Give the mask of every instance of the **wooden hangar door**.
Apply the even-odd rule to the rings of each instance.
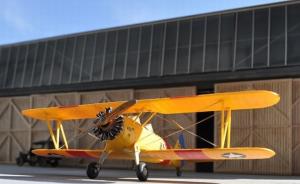
[[[162,88],[132,90],[134,89],[81,92],[59,93],[35,95],[20,97],[6,97],[0,98],[0,163],[15,163],[15,159],[20,151],[26,152],[30,149],[32,142],[48,139],[49,135],[46,123],[36,120],[24,117],[21,113],[22,109],[56,106],[64,106],[90,103],[114,101],[127,100],[135,98],[137,99],[182,96],[190,96],[196,94],[196,88],[192,86],[190,87]],[[88,120],[78,120],[64,124],[64,130],[69,141],[74,137],[79,135],[81,130],[91,121]],[[69,145],[74,148],[82,148],[89,149],[100,148],[102,145],[98,143],[89,136],[79,136],[78,138],[71,141]],[[161,119],[156,118],[153,124],[154,129],[162,136],[165,136],[178,129],[169,123]],[[161,116],[164,118],[174,119],[182,123],[183,126],[188,126],[196,122],[195,114],[183,114],[181,115],[175,115]],[[104,167],[113,168],[132,168],[132,163],[128,161],[113,161],[109,160],[105,162]],[[89,162],[83,159],[77,160],[68,159],[60,161],[62,165],[70,166],[81,165],[85,165]],[[184,133],[186,144],[188,148],[195,148],[195,137],[189,134]],[[195,170],[195,163],[187,163],[184,169],[187,170]],[[173,168],[157,164],[152,166],[153,168],[166,169],[175,169]],[[174,144],[178,136],[175,135],[170,137],[170,144]],[[196,127],[191,127],[189,130],[195,133],[196,131]]]
[[[152,125],[155,132],[162,137],[167,141],[169,145],[174,146],[178,138],[178,134],[170,135],[179,130],[174,123],[171,121],[174,120],[181,124],[184,128],[194,124],[196,121],[196,113],[191,113],[189,114],[163,115],[159,114],[152,120]],[[168,97],[185,96],[189,96],[196,95],[196,87],[192,86],[190,87],[181,87],[167,88],[147,89],[135,90],[135,99],[159,98]],[[196,140],[195,136],[185,132],[182,132],[185,139],[185,143],[187,148],[195,148],[196,144],[195,140]],[[173,166],[169,166],[157,164],[149,164],[150,167],[156,169],[170,169],[175,170]],[[193,171],[195,170],[195,164],[192,162],[186,162],[183,169]],[[196,126],[193,126],[187,130],[196,133]]]
[[[267,108],[252,110],[246,110],[234,111],[232,114],[232,118],[231,145],[237,147],[266,147],[275,151],[276,155],[270,159],[257,160],[229,161],[223,161],[215,162],[214,167],[214,172],[230,173],[267,174],[288,175],[292,174],[292,103],[292,79],[281,79],[277,80],[269,80],[244,82],[222,83],[215,85],[215,91],[218,92],[241,91],[246,90],[268,90],[276,92],[280,95],[280,102],[274,106]],[[219,135],[220,125],[219,121],[215,121],[215,138],[217,145],[219,141]]]

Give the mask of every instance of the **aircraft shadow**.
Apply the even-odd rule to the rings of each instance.
[[[109,183],[130,182],[139,182],[137,178],[129,178],[107,177],[99,176],[98,178],[94,179],[89,179],[85,177],[81,176],[68,175],[64,175],[60,173],[56,175],[52,174],[32,174],[28,175],[28,173],[27,173],[23,175],[21,174],[6,174],[8,175],[2,174],[0,175],[0,179],[7,180],[21,181],[40,182],[38,183],[49,182],[62,183],[69,184],[73,183],[77,184],[82,183],[92,183],[90,184],[99,183]],[[156,177],[152,177],[154,178],[149,177],[148,181],[145,183],[158,183],[175,184],[179,183],[186,184],[217,184],[219,183],[211,182],[188,181],[176,181],[173,177],[170,181]],[[184,178],[179,178],[182,179],[186,179]]]

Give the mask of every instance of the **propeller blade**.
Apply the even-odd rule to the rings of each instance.
[[[104,120],[99,122],[96,122],[96,126],[104,125],[111,121],[131,107],[137,103],[137,100],[130,100],[126,102],[125,102],[112,111],[111,113],[105,114]]]

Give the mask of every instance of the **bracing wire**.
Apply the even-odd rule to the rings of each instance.
[[[216,116],[217,115],[213,114],[201,120],[190,125],[186,127],[182,127],[179,122],[176,121],[176,120],[165,118],[160,115],[157,114],[156,116],[161,119],[168,122],[175,124],[180,130],[175,131],[163,137],[165,139],[171,136],[179,133],[184,131],[194,136],[199,138],[209,144],[215,147],[217,147],[217,145],[206,139],[188,130],[196,125],[200,124],[205,122],[211,118]],[[89,134],[89,131],[91,127],[86,128],[86,129],[76,127],[74,128],[80,131],[80,133],[70,139],[69,140],[69,144],[77,139],[79,139],[86,135],[90,135],[91,137],[96,138],[96,137],[91,134]],[[63,145],[59,148],[62,148],[66,145]]]
[[[90,127],[83,129],[85,128],[80,128],[75,126],[74,128],[79,131],[79,134],[75,136],[74,136],[70,139],[69,139],[68,143],[72,143],[72,142],[85,136],[86,135],[88,135],[94,138],[95,138],[99,139],[97,137],[89,133],[89,131],[92,127],[91,125]],[[66,144],[63,144],[60,148],[60,149],[66,146],[64,145]]]
[[[181,132],[184,131],[194,136],[199,138],[204,141],[213,146],[216,147],[217,145],[206,139],[188,130],[190,128],[194,127],[194,126],[202,123],[206,121],[215,116],[215,114],[213,114],[201,120],[186,127],[182,127],[179,122],[176,122],[178,121],[172,119],[172,120],[163,117],[159,115],[156,116],[166,121],[173,123],[178,127],[181,129],[179,130],[178,130],[169,134],[165,136],[164,135],[164,139]]]

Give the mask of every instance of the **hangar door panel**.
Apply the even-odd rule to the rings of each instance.
[[[155,132],[156,133],[161,136],[172,146],[174,146],[178,138],[179,134],[175,134],[170,136],[169,135],[178,130],[179,130],[177,126],[171,120],[175,120],[180,123],[181,126],[186,127],[195,123],[196,119],[195,114],[190,114],[168,115],[164,115],[158,114],[152,121],[152,125]],[[196,94],[196,87],[180,87],[178,88],[162,88],[158,89],[136,90],[135,93],[135,99],[160,98],[166,97],[185,96],[190,96]],[[190,148],[194,148],[196,144],[194,136],[185,132],[183,132],[185,139],[186,147]],[[195,163],[186,163],[184,169],[187,170],[194,170],[195,167]],[[174,168],[156,164],[154,164],[150,167],[161,169],[174,169]],[[189,131],[196,133],[196,126],[192,126]]]
[[[26,151],[30,148],[31,136],[30,129],[31,131],[31,122],[27,119],[22,116],[21,111],[22,109],[29,108],[29,99],[22,97],[18,97],[14,98],[0,98],[0,163],[10,163],[15,162],[15,158],[19,155],[19,151]]]
[[[293,175],[300,175],[300,156],[299,158],[300,152],[300,79],[294,79],[293,82],[293,105],[292,103],[293,109],[292,113],[293,115],[293,138],[292,136],[293,142],[292,152],[293,154]]]
[[[214,172],[233,172],[240,173],[263,174],[280,174],[289,175],[292,171],[292,101],[292,80],[287,79],[285,80],[253,81],[249,82],[241,82],[218,84],[215,85],[215,91],[218,92],[237,91],[246,90],[257,90],[261,89],[266,90],[270,90],[276,92],[280,95],[281,99],[277,105],[263,109],[253,110],[233,111],[232,122],[232,139],[231,146],[234,147],[240,146],[261,147],[266,147],[273,150],[277,153],[273,158],[264,160],[238,161],[230,161],[216,162],[214,165]],[[220,124],[219,119],[215,123],[215,139],[219,145],[219,136]]]
[[[125,100],[129,100],[133,98],[133,90],[113,90],[111,91],[104,91],[84,92],[79,94],[78,99],[80,104],[84,104],[100,102],[121,101]],[[88,120],[84,119],[86,120],[81,120],[77,121],[75,133],[77,135],[79,135],[77,140],[77,144],[78,148],[85,149],[95,149],[104,148],[104,144],[103,143],[99,143],[96,139],[86,134],[82,136],[80,136],[80,130],[85,130],[88,126],[94,120]],[[130,161],[116,160],[106,160],[104,164],[104,167],[113,168],[131,168],[132,166],[132,162]],[[86,165],[91,161],[83,159],[79,161],[81,165],[82,164]]]
[[[48,129],[45,122],[29,118],[22,116],[21,112],[23,109],[56,106],[64,106],[100,102],[117,101],[122,100],[150,98],[181,96],[186,96],[195,95],[196,91],[195,87],[182,87],[178,88],[165,88],[138,90],[122,90],[100,91],[72,93],[68,93],[46,94],[21,97],[8,97],[0,98],[0,163],[14,163],[17,155],[20,151],[27,152],[30,148],[33,142],[48,139],[49,137]],[[76,120],[62,124],[69,142],[70,147],[77,148],[88,148],[86,149],[100,148],[103,146],[89,136],[81,134],[82,130],[85,130],[90,121],[86,120]],[[167,119],[172,119],[178,121],[185,127],[195,123],[195,114],[185,114],[183,115],[171,115],[158,117],[154,119],[153,128],[163,137],[179,129]],[[130,168],[134,165],[129,161],[106,161],[103,167],[126,168]],[[66,159],[61,161],[61,165],[67,165],[71,166],[76,165],[86,165],[89,161],[83,159],[79,160]],[[184,133],[187,146],[191,148],[195,147],[195,137],[190,135],[191,134]],[[179,135],[178,134],[168,137],[169,145],[174,145]],[[194,164],[187,163],[184,169],[194,170]],[[165,168],[165,166],[158,165],[154,165],[153,168]],[[195,133],[195,127],[191,127],[189,130]],[[51,123],[55,131],[55,123]]]

